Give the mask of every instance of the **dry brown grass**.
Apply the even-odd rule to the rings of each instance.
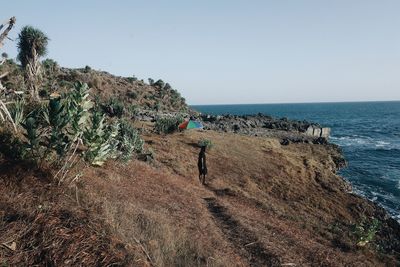
[[[215,146],[208,154],[209,183],[206,189],[216,197],[221,205],[227,208],[231,216],[250,231],[255,233],[268,251],[280,257],[283,262],[294,262],[301,265],[323,265],[327,266],[358,265],[373,266],[397,262],[392,256],[382,258],[373,246],[365,250],[358,249],[351,238],[351,226],[360,221],[363,216],[367,217],[378,216],[382,212],[372,204],[356,196],[347,193],[348,184],[335,174],[336,168],[332,157],[336,152],[325,146],[318,145],[298,144],[282,147],[277,140],[217,133],[210,131],[204,132],[188,131],[175,134],[166,138],[151,135],[146,138],[152,141],[152,147],[155,152],[158,162],[180,177],[189,178],[197,187],[197,172],[196,161],[199,148],[195,144],[202,138],[211,139]],[[332,226],[339,223],[340,231],[332,231]]]
[[[227,244],[221,244],[221,250],[217,251],[208,243],[212,241],[215,245],[220,242],[214,228],[209,228],[209,218],[203,203],[199,203],[202,198],[191,195],[193,189],[188,184],[181,189],[182,182],[179,177],[173,176],[167,173],[160,173],[157,169],[140,162],[134,162],[127,165],[107,166],[107,170],[92,169],[87,172],[83,178],[85,184],[91,188],[90,192],[85,192],[85,202],[95,206],[101,206],[106,220],[126,243],[141,244],[150,257],[152,263],[156,266],[226,266],[220,262],[235,264],[230,258],[232,251],[222,248]],[[101,179],[85,179],[84,177],[98,177]],[[129,171],[134,168],[135,172]]]
[[[78,192],[79,206],[75,200],[75,191],[47,189],[46,182],[36,184],[19,183],[26,186],[13,193],[9,184],[4,184],[3,210],[11,206],[17,196],[22,196],[21,205],[32,211],[40,203],[50,203],[51,211],[47,217],[37,221],[37,227],[45,225],[47,221],[52,222],[53,229],[65,229],[61,208],[69,210],[68,216],[72,221],[70,231],[81,235],[57,236],[59,242],[73,243],[94,236],[96,241],[85,247],[95,251],[106,251],[108,259],[131,260],[120,265],[147,266],[258,266],[265,262],[272,266],[293,263],[298,266],[394,266],[399,263],[398,238],[395,233],[400,233],[398,226],[384,222],[382,226],[386,232],[378,233],[377,242],[391,242],[393,249],[378,253],[372,245],[359,249],[351,235],[351,225],[358,222],[362,216],[378,216],[382,211],[368,202],[346,192],[347,184],[335,174],[335,165],[332,158],[335,152],[324,146],[302,144],[280,145],[278,140],[208,132],[188,131],[167,136],[146,134],[147,146],[155,152],[155,161],[151,163],[135,161],[125,164],[109,162],[102,168],[88,168],[82,171]],[[199,184],[197,170],[198,141],[202,138],[211,139],[215,147],[207,153],[209,175],[206,187]],[[6,232],[3,218],[0,223],[2,233],[14,233],[18,230]],[[68,259],[79,250],[64,251]],[[31,242],[41,236],[33,233],[27,240]],[[43,243],[37,243],[43,251],[50,240]],[[97,260],[102,258],[93,252]],[[112,245],[104,247],[104,242],[108,243]]]
[[[9,166],[2,161],[0,177],[0,262],[1,266],[124,266],[132,264],[134,256],[142,254],[134,246],[123,243],[112,234],[109,227],[93,211],[81,208],[69,198],[69,194],[52,182],[46,172],[33,171],[23,166]],[[15,247],[11,249],[5,245],[14,243]]]

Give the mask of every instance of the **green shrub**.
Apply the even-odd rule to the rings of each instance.
[[[25,130],[24,136],[25,136],[27,141],[23,144],[25,148],[25,152],[21,153],[20,158],[24,158],[25,155],[29,153],[31,157],[32,161],[33,160],[40,156],[39,146],[40,142],[40,138],[38,130],[38,124],[35,118],[33,117],[27,117],[23,126]]]
[[[148,78],[149,85],[152,86],[154,85],[154,80],[152,78]]]
[[[154,86],[160,88],[160,89],[164,88],[165,84],[163,80],[160,79],[158,80],[154,83]]]
[[[71,134],[75,137],[73,138],[80,137],[83,133],[83,129],[87,123],[89,119],[90,115],[90,111],[94,106],[93,102],[89,98],[89,89],[87,84],[81,83],[79,82],[75,84],[74,90],[71,91],[67,97],[67,109],[68,117],[70,121],[71,129]]]
[[[132,99],[137,99],[137,93],[136,92],[131,90],[132,91],[129,91],[126,93],[127,97],[131,98]]]
[[[140,136],[138,131],[130,124],[126,120],[121,120],[119,127],[119,133],[117,137],[118,142],[119,158],[125,161],[130,159],[134,153],[138,154],[143,152],[144,142]]]
[[[47,141],[48,147],[52,149],[56,152],[59,157],[65,156],[68,146],[70,139],[66,131],[66,127],[69,122],[70,117],[66,108],[66,104],[62,100],[61,98],[54,98],[50,100],[46,110],[45,108],[44,116],[48,127],[50,131],[50,136],[46,137]],[[28,118],[35,120],[33,117]]]
[[[42,61],[42,64],[47,75],[50,75],[55,73],[59,70],[59,66],[57,62],[52,59],[49,59],[49,58]]]
[[[208,139],[203,138],[199,140],[198,144],[200,147],[205,146],[207,149],[211,149],[214,145],[212,141]]]
[[[99,106],[95,106],[89,98],[89,89],[87,85],[77,82],[73,89],[64,95],[53,98],[47,103],[17,101],[11,108],[11,117],[16,123],[17,128],[23,134],[20,134],[11,127],[7,124],[2,124],[0,128],[0,152],[6,158],[12,159],[31,160],[40,164],[45,161],[53,166],[62,166],[56,177],[61,171],[61,177],[64,177],[68,170],[77,160],[79,156],[94,165],[101,166],[108,158],[119,158],[127,161],[133,154],[142,152],[144,143],[139,134],[131,125],[124,121],[107,118]]]
[[[162,107],[161,101],[160,103],[159,101],[155,104],[154,108],[156,111],[160,111]]]
[[[172,90],[172,88],[170,84],[168,83],[166,83],[163,89],[167,91]]]
[[[88,147],[84,154],[85,159],[95,165],[99,166],[103,165],[108,158],[115,158],[116,156],[117,144],[115,138],[118,134],[118,124],[110,125],[105,124],[105,116],[100,112],[96,110],[93,114],[91,118],[90,122],[88,126],[85,130],[83,136],[84,143],[86,143]]]
[[[179,124],[181,124],[184,120],[183,116],[178,115],[174,117],[161,117],[157,118],[155,124],[154,128],[157,133],[161,134],[170,134],[176,132],[178,129]]]
[[[131,105],[127,108],[128,114],[128,115],[132,118],[136,116],[138,114],[139,108],[137,105]]]
[[[59,83],[60,86],[65,87],[69,87],[73,86],[73,83],[69,81],[65,80],[61,80]]]
[[[84,69],[84,73],[88,73],[92,71],[90,70],[92,70],[90,66],[86,65]]]
[[[130,82],[133,82],[138,80],[138,78],[134,75],[131,76],[133,77],[129,77],[125,78]]]
[[[20,139],[16,137],[15,132],[12,132],[8,129],[3,129],[0,133],[0,155],[1,155],[6,159],[10,161],[19,161],[25,158],[25,154],[27,151],[24,144],[22,143]]]
[[[380,225],[379,219],[373,218],[369,221],[368,221],[364,218],[360,223],[353,226],[353,235],[354,233],[356,239],[357,245],[361,247],[366,245],[374,240],[376,233],[379,231]]]
[[[102,109],[104,113],[111,117],[116,117],[121,118],[124,114],[124,107],[123,103],[119,100],[115,98],[111,98],[105,103],[101,104]]]

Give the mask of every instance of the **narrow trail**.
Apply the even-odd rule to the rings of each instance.
[[[227,238],[233,245],[240,255],[247,259],[251,267],[252,266],[281,266],[280,259],[275,255],[266,250],[256,237],[257,236],[232,217],[228,212],[226,208],[219,204],[216,198],[210,197],[204,199],[207,205],[209,211],[215,220],[216,224]]]

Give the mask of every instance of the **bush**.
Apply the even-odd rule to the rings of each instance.
[[[111,98],[105,103],[101,104],[102,109],[104,113],[111,117],[116,117],[121,118],[124,114],[124,108],[125,110],[123,103],[119,100],[115,98]]]
[[[58,71],[59,67],[57,62],[54,60],[49,58],[42,61],[42,64],[46,72],[47,75],[52,74]]]
[[[131,98],[132,99],[137,99],[137,93],[136,92],[131,90],[132,91],[129,91],[126,93],[127,97]]]
[[[139,108],[137,105],[130,105],[128,108],[128,115],[132,118],[136,116],[138,114]]]
[[[154,86],[160,88],[160,89],[164,88],[165,84],[163,80],[160,79],[158,80],[154,83]]]
[[[133,77],[127,77],[127,79],[129,82],[133,82],[138,80],[138,78],[134,75],[131,76]]]
[[[380,223],[378,219],[374,218],[371,219],[371,221],[368,221],[364,218],[361,223],[358,224],[353,226],[353,235],[354,233],[356,239],[357,245],[358,246],[362,247],[373,241],[377,232],[378,232],[380,227]]]
[[[168,83],[166,83],[163,89],[168,91],[171,90],[172,90],[172,88],[170,84]]]
[[[157,102],[154,106],[154,108],[156,111],[160,111],[162,107],[162,106],[161,102]]]
[[[178,129],[179,124],[181,124],[184,120],[183,116],[177,115],[179,116],[171,117],[161,117],[157,118],[155,124],[154,128],[157,133],[161,134],[170,134],[176,132]]]
[[[119,143],[118,148],[120,152],[119,158],[120,158],[125,161],[130,159],[134,153],[138,154],[143,152],[144,142],[141,138],[138,131],[130,124],[126,121],[122,120],[119,126],[119,133],[117,139]]]
[[[79,154],[84,159],[94,165],[101,166],[108,158],[119,158],[127,161],[133,154],[142,152],[144,142],[135,129],[125,121],[115,120],[108,120],[99,106],[95,106],[89,98],[89,89],[86,84],[76,83],[73,90],[62,96],[54,97],[46,104],[29,105],[29,102],[17,101],[10,109],[11,116],[15,122],[19,132],[10,133],[13,128],[5,124],[0,129],[0,152],[5,158],[12,159],[31,160],[40,164],[45,161],[52,165],[62,167],[55,177],[61,172],[61,176],[65,176],[71,166],[75,163]]]
[[[199,140],[198,144],[200,147],[205,146],[207,149],[211,149],[214,145],[212,141],[208,139],[203,138]]]
[[[84,154],[85,159],[95,165],[99,166],[103,165],[108,158],[116,158],[117,142],[115,138],[118,134],[118,125],[107,125],[105,122],[105,116],[100,112],[96,109],[93,113],[88,127],[86,127],[83,136],[84,143],[87,143],[87,150]]]
[[[10,161],[19,161],[25,158],[25,154],[26,150],[23,143],[17,137],[14,132],[12,132],[8,129],[3,129],[0,133],[0,154],[6,159]]]
[[[149,85],[152,86],[154,85],[154,80],[152,78],[148,78]]]
[[[48,90],[44,89],[42,89],[39,91],[39,95],[41,98],[45,98],[49,96],[49,94]]]
[[[84,73],[88,73],[92,71],[90,70],[92,70],[90,66],[86,65],[84,69]]]

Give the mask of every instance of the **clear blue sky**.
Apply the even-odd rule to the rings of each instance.
[[[179,1],[171,0],[159,1],[153,0],[133,1],[71,0],[65,1],[43,0],[31,1],[13,0],[0,3],[1,21],[13,15],[17,16],[17,27],[10,36],[15,39],[20,28],[27,24],[40,28],[51,38],[48,56],[66,67],[83,67],[88,64],[93,68],[124,76],[134,75],[141,79],[161,78],[180,91],[190,104],[304,102],[387,100],[400,100],[400,1],[370,0],[301,0],[251,1],[219,0]],[[4,49],[12,57],[16,56],[15,43],[8,41]]]

